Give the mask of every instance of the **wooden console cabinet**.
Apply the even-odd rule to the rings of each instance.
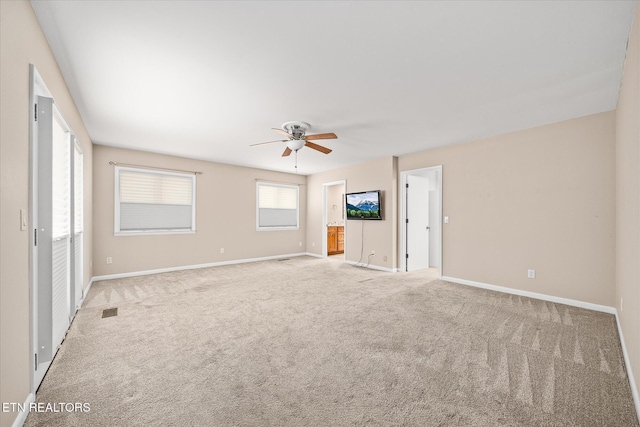
[[[328,255],[331,255],[344,253],[344,226],[327,226],[327,241]]]

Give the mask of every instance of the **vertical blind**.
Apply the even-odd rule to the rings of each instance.
[[[194,200],[195,176],[191,175],[140,170],[117,168],[119,180],[119,231],[184,231],[195,230],[194,217]]]
[[[285,227],[298,227],[298,198],[299,190],[297,186],[284,185],[264,183],[258,183],[258,228],[268,228],[272,227],[276,228]]]

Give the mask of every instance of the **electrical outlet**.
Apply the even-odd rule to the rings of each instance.
[[[315,242],[312,242],[312,247],[315,247]]]
[[[622,313],[623,309],[623,298],[620,298],[620,310]]]
[[[444,218],[444,223],[447,224],[449,223],[449,218],[450,217],[446,216]]]
[[[374,256],[375,256],[375,250],[371,250],[371,255]]]
[[[224,248],[220,248],[220,253],[223,254],[225,253],[225,249]]]
[[[529,269],[527,275],[528,278],[534,279],[536,277],[536,273],[534,269]]]
[[[300,248],[302,246],[302,242],[300,240],[299,244]]]
[[[112,264],[112,257],[107,257],[106,260],[106,264]]]
[[[385,256],[387,255],[383,256],[383,262],[387,262],[387,256]]]

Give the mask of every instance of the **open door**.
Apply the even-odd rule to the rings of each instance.
[[[32,307],[33,377],[33,390],[37,389],[66,334],[82,298],[83,282],[82,260],[83,232],[82,196],[83,190],[83,160],[80,146],[59,111],[53,99],[47,96],[35,96],[34,101],[33,132],[31,160],[32,204],[31,216],[32,232]]]
[[[71,134],[51,98],[38,96],[38,227],[35,231],[38,256],[38,363],[51,361],[57,347],[62,341],[69,325],[70,313],[71,259]]]

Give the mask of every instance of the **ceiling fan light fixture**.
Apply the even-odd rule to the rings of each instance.
[[[306,141],[301,139],[292,139],[287,142],[287,147],[293,151],[297,151],[303,147],[305,145]]]

